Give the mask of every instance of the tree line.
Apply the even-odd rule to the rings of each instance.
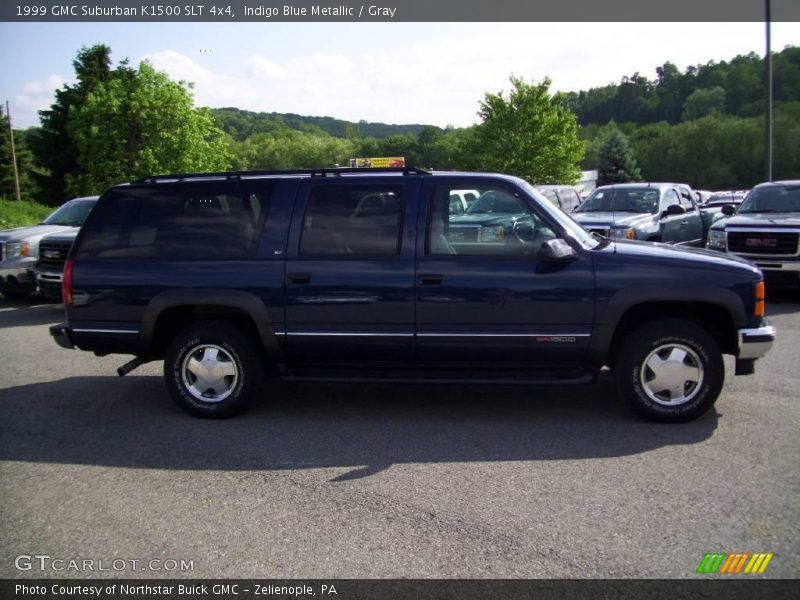
[[[509,92],[486,93],[477,105],[478,124],[467,128],[351,122],[330,118],[195,107],[190,82],[174,81],[145,62],[133,68],[126,60],[114,66],[107,45],[82,48],[73,62],[77,81],[56,90],[53,105],[40,113],[40,126],[15,133],[24,196],[54,205],[66,198],[100,192],[109,185],[157,173],[226,170],[312,168],[345,165],[356,156],[404,156],[407,164],[425,168],[499,171],[519,175],[534,183],[573,183],[580,169],[600,169],[602,182],[628,180],[685,181],[699,188],[747,188],[763,179],[764,138],[762,60],[753,54],[678,71],[670,62],[658,68],[654,82],[635,74],[615,84],[577,93],[553,92],[548,79],[533,83],[511,76]],[[775,178],[798,177],[800,160],[800,48],[790,47],[775,55]],[[0,196],[12,189],[7,135],[0,145]]]

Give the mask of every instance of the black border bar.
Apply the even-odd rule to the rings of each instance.
[[[304,0],[126,0],[3,0],[0,4],[0,21],[19,22],[257,22],[589,22],[681,22],[759,22],[765,19],[765,0],[458,0],[373,0],[374,4],[360,0],[341,0],[337,2],[316,2]],[[796,0],[770,0],[772,22],[800,22],[800,3]],[[675,39],[681,39],[678,30]]]
[[[705,576],[684,580],[503,580],[469,579],[422,580],[402,579],[360,580],[350,579],[269,580],[175,579],[39,579],[0,580],[0,599],[49,599],[58,600],[94,598],[101,600],[159,600],[163,599],[222,600],[385,600],[493,600],[546,600],[621,599],[676,600],[686,598],[737,600],[767,598],[774,600],[794,599],[800,596],[800,580],[774,580],[744,575],[727,577]],[[90,593],[90,589],[101,589],[100,594]],[[136,590],[132,593],[122,593],[127,588]]]

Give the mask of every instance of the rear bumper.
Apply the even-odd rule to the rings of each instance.
[[[50,326],[50,333],[57,344],[61,347],[74,350],[75,346],[70,336],[70,330],[65,323]]]
[[[737,358],[741,360],[753,360],[763,357],[771,348],[776,338],[776,330],[766,318],[763,325],[757,328],[739,329],[738,334],[739,351]]]

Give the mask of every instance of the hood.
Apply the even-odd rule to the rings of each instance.
[[[740,226],[777,227],[800,227],[800,213],[794,212],[790,213],[740,213],[728,218],[725,222],[725,226],[735,227]]]
[[[48,235],[40,240],[42,242],[66,242],[73,243],[79,232],[79,228],[70,228],[69,230],[53,234]]]
[[[37,225],[33,226],[23,227],[0,231],[0,242],[12,242],[37,241],[44,236],[49,234],[70,231],[77,231],[79,228],[60,225]]]
[[[648,213],[635,213],[614,211],[616,212],[574,212],[569,214],[578,222],[583,225],[592,224],[608,226],[627,227],[632,227],[639,224],[652,221],[656,215]]]
[[[475,213],[473,214],[466,214],[452,217],[449,222],[450,227],[466,226],[470,225],[491,226],[495,226],[506,225],[526,215],[520,214],[496,213]]]
[[[610,243],[605,250],[632,257],[641,257],[652,261],[660,260],[685,263],[685,267],[710,268],[716,267],[746,271],[756,274],[760,273],[758,268],[748,261],[737,256],[713,250],[672,245],[659,243],[621,240]]]

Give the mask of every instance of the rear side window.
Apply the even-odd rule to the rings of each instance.
[[[383,256],[399,254],[402,228],[404,200],[402,185],[316,185],[310,193],[303,220],[303,226],[300,243],[300,256]]]
[[[254,254],[267,212],[271,183],[248,184],[230,183],[201,183],[157,185],[146,187],[119,188],[111,191],[98,205],[88,224],[77,252],[78,258],[173,259],[216,260],[251,258]]]

